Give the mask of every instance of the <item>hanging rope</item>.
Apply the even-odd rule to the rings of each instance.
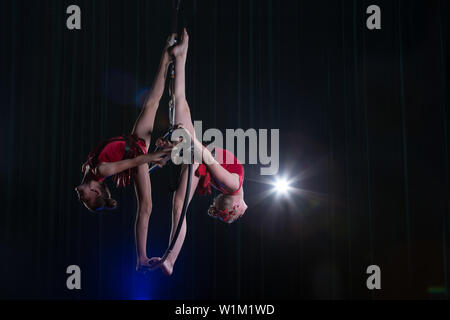
[[[173,236],[169,246],[162,258],[161,261],[162,264],[172,251],[175,244],[178,238],[188,207],[191,188],[192,177],[193,173],[193,151],[191,151],[190,155],[191,155],[190,163],[188,166],[188,178],[186,187],[186,191],[181,215],[178,222],[176,230]],[[193,144],[191,141],[191,150],[194,150],[193,149]]]
[[[177,225],[177,227],[170,243],[160,262],[162,264],[172,251],[177,240],[188,208],[191,186],[193,171],[193,144],[192,141],[190,150],[191,160],[188,166],[188,177],[183,205],[181,215]],[[175,124],[175,112],[176,108],[175,89],[175,66],[173,61],[169,67],[170,72],[169,85],[169,94],[170,98],[169,103],[169,124],[170,124],[168,132],[160,139],[164,140],[169,140],[174,130]],[[181,0],[174,0],[172,12],[172,20],[171,33],[178,33],[178,16],[180,8]],[[149,170],[149,174],[159,167],[154,165]],[[155,151],[160,150],[156,146]]]

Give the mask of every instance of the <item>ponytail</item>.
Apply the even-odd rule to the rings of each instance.
[[[89,209],[93,212],[97,212],[101,211],[105,209],[108,210],[112,210],[117,208],[117,202],[116,200],[111,198],[111,194],[109,189],[103,180],[100,184],[101,195],[96,199],[95,204],[95,208],[93,208]]]
[[[105,201],[105,209],[111,210],[116,208],[117,206],[117,201],[111,198],[106,198]]]

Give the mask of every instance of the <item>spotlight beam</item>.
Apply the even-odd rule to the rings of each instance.
[[[288,194],[291,188],[290,186],[290,182],[287,179],[283,178],[277,178],[273,184],[274,186],[274,191],[275,191],[279,194]]]

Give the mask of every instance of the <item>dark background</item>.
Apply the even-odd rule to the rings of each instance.
[[[191,38],[187,70],[187,94],[194,120],[203,120],[203,128],[280,128],[280,175],[294,178],[298,191],[285,198],[269,193],[271,177],[259,176],[260,165],[246,165],[245,193],[249,208],[244,218],[230,226],[208,218],[206,211],[212,196],[194,198],[188,214],[188,235],[171,278],[156,272],[145,278],[135,273],[134,223],[136,207],[133,187],[112,190],[119,203],[118,211],[92,214],[78,203],[74,189],[81,179],[80,167],[90,149],[103,138],[130,132],[140,109],[140,94],[150,87],[169,28],[171,1],[132,0],[36,1],[2,1],[0,8],[0,86],[2,153],[1,160],[0,297],[18,299],[197,299],[222,298],[335,299],[448,298],[447,294],[430,295],[430,287],[447,287],[449,266],[448,67],[448,1],[366,1],[184,0],[183,14]],[[161,170],[152,175],[154,209],[149,227],[149,256],[161,256],[167,246],[170,224],[170,198],[166,171]],[[82,7],[82,31],[69,31],[66,27],[66,7],[72,3]],[[68,291],[65,286],[67,265],[78,264],[82,271],[82,291]],[[371,31],[366,28],[366,8],[375,3],[382,9],[382,30]],[[381,267],[382,290],[370,291],[366,288],[366,268],[373,263]],[[167,127],[167,98],[165,94],[156,122],[158,137]]]

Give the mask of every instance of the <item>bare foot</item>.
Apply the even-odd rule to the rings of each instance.
[[[144,264],[139,264],[139,262],[136,266],[136,270],[138,273],[145,274],[146,274],[149,270],[150,272],[149,267]]]
[[[150,258],[152,259],[144,258],[146,259],[142,259],[138,260],[136,267],[136,271],[144,274],[150,271],[154,270],[159,267],[160,262],[160,258]]]
[[[162,264],[161,262],[161,258],[157,257],[153,257],[150,259],[138,262],[136,269],[139,272],[145,274],[150,271],[152,271],[158,268],[160,268],[164,275],[170,276],[173,272],[173,264],[169,261],[166,259]]]
[[[164,274],[170,277],[173,272],[173,264],[169,261],[166,259],[163,263],[159,265],[159,266]]]
[[[188,48],[189,42],[189,36],[186,30],[186,28],[183,28],[183,33],[181,37],[181,41],[175,46],[170,49],[170,53],[177,58],[185,58],[187,55]]]

